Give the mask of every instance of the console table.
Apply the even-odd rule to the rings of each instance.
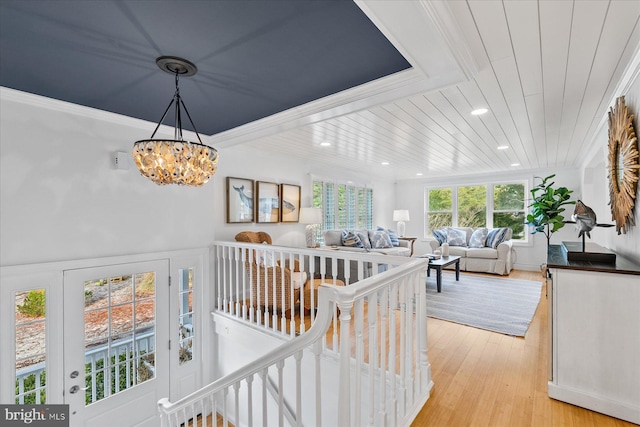
[[[628,421],[640,424],[640,265],[617,254],[615,265],[586,261],[569,261],[561,245],[550,245],[547,264],[550,326],[550,358],[548,392],[550,397]]]

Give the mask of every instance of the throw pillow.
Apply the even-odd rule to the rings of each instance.
[[[466,241],[466,234],[464,230],[453,228],[447,228],[447,243],[451,246],[466,246],[467,242]]]
[[[368,250],[369,249],[371,249],[371,243],[368,236],[368,233],[365,233],[358,231],[356,233],[360,239],[362,243],[364,248]]]
[[[371,244],[373,249],[378,249],[389,248],[393,247],[390,238],[388,234],[385,230],[373,230],[369,232]]]
[[[390,229],[386,229],[387,232],[390,238],[390,240],[392,244],[392,246],[397,247],[399,246],[399,238],[396,231]],[[377,226],[377,230],[379,231],[383,231],[385,230],[382,226]]]
[[[364,246],[361,240],[356,232],[346,229],[342,231],[341,241],[343,246],[363,248]]]
[[[447,233],[446,229],[440,229],[438,230],[432,230],[432,233],[434,237],[439,243],[441,245],[447,241]]]
[[[469,243],[469,247],[474,248],[480,248],[485,247],[488,233],[488,228],[480,228],[473,231]]]
[[[495,249],[497,248],[499,244],[505,241],[508,230],[508,228],[496,228],[488,232],[486,243],[486,246]]]

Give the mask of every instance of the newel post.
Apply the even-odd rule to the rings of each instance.
[[[352,317],[351,313],[354,303],[353,298],[348,301],[341,301],[337,302],[340,313],[339,317],[340,323],[340,378],[338,402],[338,424],[342,426],[351,426],[350,415],[351,408],[350,397],[350,361],[351,357],[350,352],[351,347],[350,340],[350,325]]]

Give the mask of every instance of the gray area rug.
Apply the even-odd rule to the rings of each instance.
[[[459,283],[455,279],[455,272],[442,272],[442,292],[437,294],[436,283],[436,277],[435,270],[427,279],[427,316],[501,333],[514,336],[524,336],[532,319],[540,299],[542,283],[533,281],[472,275],[461,272]]]

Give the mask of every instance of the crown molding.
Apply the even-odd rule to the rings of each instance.
[[[133,128],[142,132],[140,138],[147,138],[153,131],[157,123],[94,108],[80,105],[69,102],[17,90],[0,86],[0,100],[14,102],[42,109],[51,110],[70,114],[75,116],[93,120],[111,123],[115,125]],[[161,125],[158,131],[159,134],[173,135],[174,127],[166,125]],[[183,130],[183,135],[195,138],[195,133],[187,130]]]

